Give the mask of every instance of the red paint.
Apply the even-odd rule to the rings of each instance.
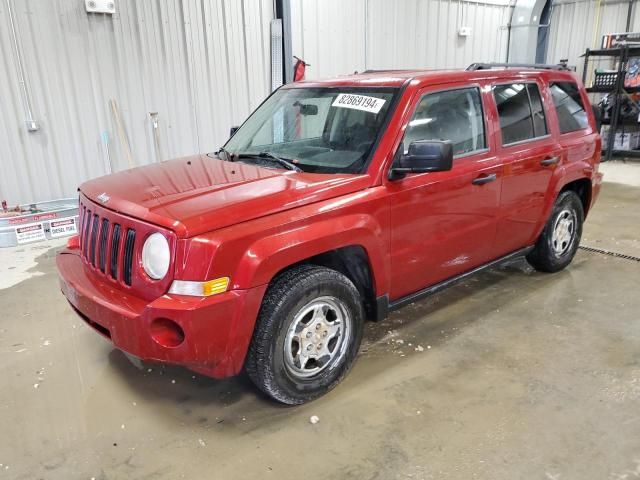
[[[70,237],[69,237],[67,241],[67,248],[70,249],[79,249],[80,247],[80,239],[79,235],[74,235]]]
[[[52,219],[58,217],[58,214],[54,212],[49,213],[39,214],[32,215],[28,213],[21,214],[22,216],[15,218],[9,218],[9,224],[12,225],[24,223],[38,222],[40,221]]]
[[[321,82],[298,82],[284,88],[360,86],[405,86],[365,174],[343,175],[297,173],[217,160],[201,155],[147,166],[92,180],[81,186],[81,201],[85,208],[138,233],[131,287],[124,284],[121,278],[111,279],[108,263],[104,274],[79,254],[82,241],[70,243],[57,259],[63,293],[88,322],[119,348],[144,359],[181,364],[205,374],[221,378],[240,372],[265,290],[275,274],[290,265],[323,252],[350,245],[360,245],[368,255],[376,296],[388,295],[391,301],[533,243],[543,228],[558,192],[570,181],[585,179],[591,183],[590,205],[596,200],[603,176],[598,172],[601,144],[592,113],[588,108],[589,128],[561,136],[548,85],[551,80],[580,82],[569,72],[519,70],[398,72],[359,75]],[[400,180],[389,181],[387,174],[408,122],[422,93],[470,85],[481,87],[488,150],[455,160],[452,171],[410,175]],[[525,80],[537,82],[543,96],[549,136],[503,148],[496,107],[490,88],[492,84]],[[160,281],[151,281],[141,269],[141,247],[145,237],[158,230],[168,239],[172,254],[170,273]],[[171,295],[166,292],[174,279],[203,281],[227,276],[232,279],[228,292],[205,298]],[[497,181],[480,186],[471,183],[478,175],[497,174]],[[560,156],[559,164],[542,168],[539,161],[551,156]],[[104,205],[96,199],[105,191],[110,198]],[[590,105],[581,85],[584,105]]]

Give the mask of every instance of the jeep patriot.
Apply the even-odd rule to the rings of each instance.
[[[86,323],[121,350],[141,359],[182,365],[202,374],[221,379],[245,371],[259,389],[280,402],[298,405],[328,392],[345,376],[357,356],[365,320],[383,320],[388,313],[485,268],[523,255],[536,270],[553,273],[569,265],[578,248],[584,220],[599,193],[602,177],[598,170],[601,148],[596,119],[583,85],[567,69],[538,66],[511,68],[479,64],[462,71],[395,71],[367,72],[325,81],[308,81],[284,85],[268,97],[218,151],[140,167],[88,181],[80,186],[80,229],[57,258],[62,292]]]

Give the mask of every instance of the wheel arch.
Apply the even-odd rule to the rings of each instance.
[[[276,276],[293,267],[302,264],[311,264],[330,268],[343,274],[352,281],[361,294],[368,317],[376,318],[376,297],[387,291],[387,258],[384,254],[384,240],[380,234],[382,230],[372,217],[367,215],[354,215],[358,218],[344,218],[324,221],[307,228],[293,230],[260,239],[249,248],[237,270],[234,282],[238,288],[247,288],[270,283]]]
[[[586,217],[591,205],[593,196],[592,185],[592,179],[584,174],[574,169],[570,171],[563,169],[558,169],[548,188],[545,204],[540,220],[533,237],[533,243],[540,236],[551,214],[554,205],[559,195],[566,191],[574,191],[579,197],[583,206],[584,216],[583,221]]]
[[[362,245],[348,245],[316,255],[298,263],[306,263],[319,266],[323,266],[339,272],[346,276],[354,284],[361,296],[367,317],[373,319],[377,318],[377,310],[375,288],[375,283],[368,253]]]
[[[559,195],[567,191],[572,191],[576,193],[580,199],[582,204],[585,218],[586,217],[591,205],[592,195],[592,181],[588,178],[584,177],[567,183],[561,188],[558,194]]]

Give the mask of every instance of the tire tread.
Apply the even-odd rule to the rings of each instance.
[[[270,350],[274,331],[278,329],[281,318],[275,313],[280,311],[293,293],[316,288],[327,282],[338,282],[350,289],[354,295],[359,297],[357,289],[347,277],[335,270],[310,264],[303,264],[288,269],[274,279],[268,288],[262,303],[245,363],[245,371],[254,384],[267,395],[285,404],[295,405],[307,402],[319,396],[315,394],[301,395],[295,397],[287,393],[278,383],[274,371],[270,365]],[[336,386],[348,371],[353,358],[347,358],[348,363],[338,377],[334,379],[328,387],[327,391]],[[362,321],[364,315],[360,301],[359,318],[354,319],[354,322]],[[357,338],[358,347],[360,338]]]

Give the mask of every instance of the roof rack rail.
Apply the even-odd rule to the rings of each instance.
[[[380,73],[388,73],[401,72],[410,71],[410,69],[369,69],[359,72],[354,72],[357,74],[361,74]]]
[[[557,64],[542,64],[510,63],[474,63],[468,66],[465,70],[469,71],[484,70],[498,68],[527,68],[531,69],[554,70],[571,70],[567,63],[569,60],[563,59]]]

